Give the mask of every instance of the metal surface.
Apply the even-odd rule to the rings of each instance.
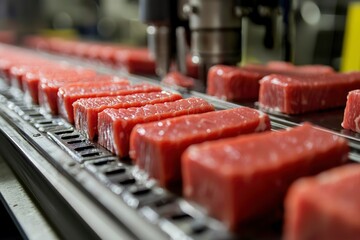
[[[172,1],[166,0],[152,0],[150,1],[140,1],[140,12],[145,13],[142,21],[151,26],[148,32],[149,39],[148,44],[150,49],[154,49],[154,54],[160,76],[168,72],[171,61],[177,59],[180,72],[184,72],[185,57],[181,56],[186,53],[184,45],[188,45],[193,62],[199,66],[199,79],[206,85],[207,71],[211,66],[218,64],[237,65],[242,59],[256,59],[260,62],[265,55],[278,56],[272,59],[291,61],[293,57],[294,25],[292,0],[275,0],[267,1],[257,0],[253,1],[245,0],[176,0]],[[247,40],[249,33],[253,28],[257,28],[257,41]],[[258,52],[256,56],[247,57],[247,48],[259,49],[266,49]],[[163,26],[167,26],[167,37],[157,37],[159,30]],[[150,2],[165,5],[161,9],[171,16],[164,14]],[[255,24],[250,27],[243,29],[243,24],[250,21]],[[180,28],[184,29],[181,35],[175,32]],[[160,40],[167,39],[167,41]]]
[[[2,204],[7,204],[9,213],[7,213],[12,215],[12,220],[17,227],[19,233],[23,239],[43,239],[54,240],[59,238],[48,223],[29,196],[21,184],[16,178],[16,177],[0,154],[0,198],[3,197],[3,201]],[[1,219],[5,220],[4,215],[0,215]],[[7,161],[11,161],[14,159],[10,159]],[[1,234],[3,238],[3,231]],[[9,222],[5,225],[8,226]]]
[[[241,16],[237,15],[235,9],[235,1],[231,0],[189,0],[189,3],[184,8],[184,10],[188,16],[191,33],[191,54],[198,57],[200,65],[199,68],[200,79],[205,82],[208,70],[213,64],[226,64],[235,65],[240,61],[241,55]]]
[[[169,71],[171,58],[170,53],[170,43],[169,45],[170,37],[170,31],[168,26],[160,26],[152,25],[147,27],[148,45],[149,49],[156,60],[156,72],[159,76],[163,76]]]

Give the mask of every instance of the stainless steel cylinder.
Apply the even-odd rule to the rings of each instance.
[[[147,30],[148,42],[148,46],[151,53],[156,60],[156,71],[157,75],[162,76],[163,76],[169,71],[170,63],[170,52],[169,45],[170,47],[169,40],[170,42],[169,35],[169,28],[166,26],[158,26],[150,25],[152,26],[148,26]]]
[[[193,30],[212,29],[235,28],[241,28],[241,23],[240,19],[236,14],[236,0],[189,0],[188,6],[184,7],[184,11],[188,13],[190,24],[190,28]]]
[[[215,64],[235,64],[241,60],[241,17],[236,12],[236,0],[189,0],[188,4],[184,6],[183,10],[188,15],[191,32],[191,52],[193,56],[197,56],[202,67],[200,69],[200,75],[204,78],[209,67]]]
[[[192,54],[200,57],[200,61],[209,62],[216,64],[217,63],[235,64],[240,61],[241,53],[241,33],[241,29],[215,29],[212,31],[194,31],[191,36],[192,44]]]

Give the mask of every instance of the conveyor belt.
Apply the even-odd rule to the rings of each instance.
[[[104,239],[166,239],[170,237],[174,239],[208,239],[214,236],[223,239],[229,239],[233,237],[226,231],[224,226],[217,221],[206,216],[199,208],[159,187],[154,180],[149,179],[145,173],[128,163],[128,159],[119,159],[103,148],[89,141],[63,119],[46,114],[37,106],[33,106],[25,103],[20,92],[14,89],[2,89],[0,97],[0,121],[2,126],[1,135],[1,153],[11,160],[9,164],[23,181],[53,223],[60,235],[66,238],[87,239],[99,238]]]
[[[0,113],[1,135],[1,154],[6,155],[9,163],[36,199],[63,238],[90,239],[94,238],[109,239],[181,239],[232,239],[241,237],[227,232],[223,224],[207,216],[200,207],[187,201],[160,187],[143,172],[132,165],[128,159],[119,159],[108,151],[95,143],[89,141],[62,118],[52,116],[43,112],[38,106],[26,104],[20,91],[5,86],[0,86]],[[325,113],[314,114],[313,118],[298,118],[272,113],[270,115],[273,130],[277,130],[295,126],[302,122],[325,118],[329,123],[340,116],[329,112]],[[160,83],[152,78],[134,76],[107,67],[92,63],[88,63],[75,59],[43,53],[45,57],[61,60],[65,59],[76,64],[93,68],[102,73],[113,74],[124,76],[135,82],[145,81],[156,84]],[[351,150],[350,158],[355,161],[360,161],[360,138],[355,134],[347,133],[338,128],[327,127],[331,131],[349,139]],[[185,97],[195,96],[203,98],[211,103],[218,109],[227,109],[240,106],[233,103],[225,102],[201,93],[177,88],[180,93]],[[259,230],[242,235],[241,238],[261,238],[276,239],[281,237],[281,227],[275,224],[268,229]]]

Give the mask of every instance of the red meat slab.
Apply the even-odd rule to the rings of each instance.
[[[186,99],[183,99],[172,102],[161,103],[153,105],[148,105],[139,108],[119,109],[121,110],[113,109],[107,109],[99,114],[99,144],[102,145],[111,151],[122,157],[128,156],[129,150],[130,133],[136,124],[152,122],[164,119],[185,115],[201,113],[212,111],[214,110],[214,106],[199,98],[190,98]]]
[[[259,80],[263,77],[270,74],[277,74],[289,76],[305,77],[312,76],[326,76],[335,72],[331,67],[320,65],[313,65],[295,66],[289,63],[283,62],[270,62],[267,66],[259,65],[248,65],[240,68],[236,67],[217,65],[211,68],[208,73],[207,86],[207,94],[229,101],[235,101],[254,100],[258,99],[259,91]]]
[[[321,76],[305,77],[301,78],[297,77],[288,77],[280,75],[269,75],[260,80],[259,104],[265,109],[277,111],[289,114],[296,114],[338,107],[346,105],[346,98],[349,91],[360,88],[360,72],[353,72],[355,73],[337,74],[333,74],[326,76]]]
[[[313,127],[309,123],[289,130],[248,135],[191,146],[182,156],[183,180],[183,191],[185,196],[203,206],[209,214],[221,220],[232,230],[237,230],[243,224],[267,216],[281,208],[284,196],[290,184],[299,177],[316,174],[322,171],[341,164],[347,160],[348,148],[346,140],[340,137]]]
[[[293,65],[290,63],[278,61],[273,61],[271,62],[270,62],[266,65],[259,65],[253,64],[244,66],[243,69],[250,71],[257,72],[264,75],[275,74],[294,76],[315,75],[325,75],[335,73],[334,69],[328,66],[322,65],[307,65],[297,66]]]
[[[360,193],[359,189],[360,181],[360,165],[356,164],[349,164],[349,165],[333,169],[325,172],[315,177],[310,177],[298,180],[290,188],[285,201],[285,215],[284,240],[290,240],[324,239],[329,240],[345,239],[352,240],[360,239]]]
[[[18,65],[11,67],[10,71],[10,75],[11,85],[24,91],[25,87],[24,85],[25,75],[30,72],[38,72],[42,70],[44,70],[50,67],[50,68],[54,68],[56,66],[51,62],[47,62],[43,61],[43,62],[30,63],[19,65]]]
[[[30,102],[32,102],[36,104],[39,104],[39,98],[38,94],[39,88],[40,78],[44,76],[47,76],[57,74],[61,74],[61,72],[65,69],[58,67],[52,67],[48,67],[40,68],[36,69],[36,68],[30,70],[25,74],[24,74],[22,78],[23,88],[25,95],[26,100]]]
[[[156,67],[155,60],[147,49],[122,49],[117,52],[116,56],[117,62],[118,65],[126,70],[130,73],[136,74],[153,75],[155,74],[155,69]]]
[[[172,85],[179,86],[184,88],[191,89],[195,86],[195,80],[192,78],[188,77],[184,75],[179,72],[174,71],[169,73],[163,78],[161,82],[167,85]]]
[[[217,65],[210,68],[208,73],[207,88],[207,94],[218,97],[218,98],[230,101],[255,100],[258,98],[259,88],[259,81],[264,75],[256,72],[252,72],[241,69],[242,68],[221,65]]]
[[[132,131],[130,139],[130,156],[136,164],[147,172],[152,177],[156,178],[162,186],[170,187],[177,186],[181,181],[181,170],[180,157],[184,150],[189,146],[196,143],[250,133],[264,131],[270,129],[270,124],[269,117],[265,114],[253,109],[244,107],[240,107],[234,109],[177,117],[156,122],[137,125]]]
[[[78,100],[73,104],[75,119],[75,125],[77,129],[85,134],[90,140],[94,140],[94,139],[98,134],[98,114],[105,109],[110,108],[115,109],[135,107],[139,107],[148,104],[162,103],[163,102],[174,101],[182,98],[181,95],[163,91],[163,92],[140,93],[122,96],[99,97],[97,98],[83,98]]]
[[[103,77],[102,75],[96,75],[96,73],[92,71],[88,72],[84,72],[82,71],[78,72],[77,70],[72,69],[68,71],[63,71],[60,73],[54,73],[48,74],[40,77],[40,82],[38,85],[38,92],[39,104],[43,107],[48,111],[55,115],[58,114],[58,97],[57,95],[59,88],[67,84],[78,82],[112,81],[113,77],[106,77],[108,76]],[[36,79],[32,79],[35,81],[34,86],[36,85]],[[128,81],[123,81],[125,85]]]
[[[128,85],[127,81],[116,82],[104,81],[102,82],[90,82],[76,83],[68,84],[60,88],[58,92],[58,107],[60,115],[67,119],[70,123],[74,123],[74,112],[73,103],[78,100],[82,98],[89,98],[111,96],[124,95],[128,95],[137,93],[156,92],[160,92],[161,88],[160,87],[148,84]]]
[[[187,56],[186,59],[187,73],[186,75],[193,78],[198,78],[199,76],[199,64],[194,63],[192,60],[191,56]]]
[[[346,129],[352,130],[352,131],[360,133],[360,107],[359,109],[360,103],[360,90],[355,90],[348,93],[346,107],[344,112],[344,116],[342,124],[342,127]]]

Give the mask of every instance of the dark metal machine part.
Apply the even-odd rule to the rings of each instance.
[[[235,65],[241,61],[241,57],[243,44],[243,37],[247,34],[242,28],[242,19],[246,17],[258,25],[262,25],[265,29],[263,44],[267,49],[273,49],[277,38],[281,39],[282,51],[282,59],[286,61],[291,61],[293,57],[293,34],[294,29],[292,9],[292,0],[273,0],[269,1],[257,0],[219,0],[143,0],[139,1],[141,21],[149,26],[147,31],[148,37],[148,46],[155,58],[157,66],[157,73],[161,76],[168,72],[171,59],[177,56],[178,68],[182,73],[186,72],[185,64],[187,49],[190,49],[189,53],[192,57],[192,61],[199,65],[199,79],[206,83],[207,70],[213,65],[218,64],[226,64]],[[282,36],[276,38],[277,32],[276,25],[279,16],[281,16]],[[160,10],[159,5],[163,6]]]

